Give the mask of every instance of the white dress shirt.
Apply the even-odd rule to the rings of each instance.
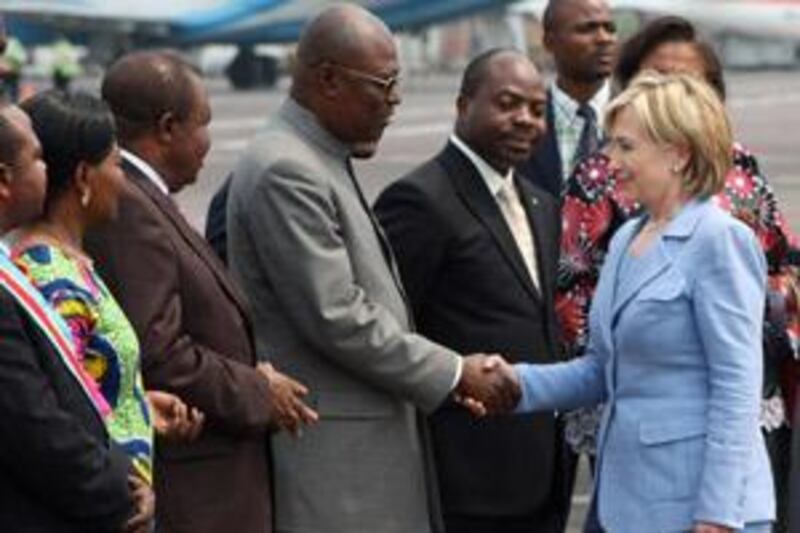
[[[137,168],[143,174],[161,191],[168,196],[171,194],[166,183],[158,173],[150,164],[128,150],[122,149],[120,151],[121,157]]]
[[[573,162],[583,129],[585,120],[578,113],[579,103],[562,90],[554,82],[551,86],[551,93],[553,102],[554,120],[554,127],[557,143],[562,164],[562,177],[566,182],[573,170]],[[602,131],[603,112],[610,98],[610,85],[607,81],[588,102],[598,118],[597,122],[598,132]]]

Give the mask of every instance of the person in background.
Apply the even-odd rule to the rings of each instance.
[[[7,35],[4,17],[0,13],[0,84],[2,84],[1,97],[12,103],[16,102],[19,98],[20,81],[22,73],[22,69],[27,59],[26,51],[20,41],[16,37]]]
[[[787,365],[796,364],[800,318],[797,305],[799,250],[798,244],[779,208],[775,193],[763,174],[755,157],[739,143],[732,144],[732,164],[722,189],[713,199],[719,206],[749,226],[756,234],[768,264],[769,282],[764,320],[764,380],[761,422],[775,475],[778,508],[776,531],[785,532],[791,429],[787,415],[796,381]],[[579,164],[567,185],[562,210],[563,228],[556,301],[564,348],[569,357],[580,357],[585,351],[589,336],[589,310],[611,238],[622,223],[642,209],[625,192],[625,188],[614,173],[608,156],[600,151]],[[653,21],[628,40],[621,49],[615,75],[618,84],[624,89],[639,71],[652,69],[662,72],[688,72],[708,82],[723,100],[726,92],[721,65],[712,48],[699,38],[691,23],[679,17],[664,17]],[[599,415],[599,410],[589,409],[567,414],[566,438],[576,450],[593,454]]]
[[[768,264],[752,229],[720,208],[712,198],[723,189],[731,166],[732,132],[722,101],[705,81],[689,74],[640,74],[609,106],[606,112],[610,166],[628,195],[643,207],[640,215],[626,222],[612,238],[591,309],[588,347],[583,357],[551,365],[515,364],[523,393],[517,412],[575,408],[604,402],[602,423],[599,430],[593,499],[586,530],[631,533],[646,531],[691,531],[695,533],[769,533],[776,506],[771,471],[759,421],[763,360],[761,353]]]
[[[0,436],[0,514],[3,531],[44,531],[58,533],[141,531],[149,522],[146,486],[138,482],[132,493],[128,485],[132,467],[129,459],[109,437],[104,420],[110,411],[96,384],[84,370],[74,350],[69,328],[11,261],[6,244],[0,245]],[[39,143],[26,114],[15,106],[0,104],[0,233],[4,234],[39,217],[45,202],[46,172]]]
[[[62,36],[57,41],[53,43],[51,48],[52,54],[52,64],[51,66],[53,87],[60,90],[68,90],[73,80],[82,73],[82,69],[77,49],[67,38]]]
[[[552,56],[557,77],[548,90],[547,121],[547,133],[527,161],[519,167],[522,175],[557,198],[562,196],[565,183],[576,163],[594,151],[600,145],[602,128],[599,120],[610,95],[609,79],[614,64],[616,49],[616,27],[607,0],[549,0],[543,15],[543,45]]]

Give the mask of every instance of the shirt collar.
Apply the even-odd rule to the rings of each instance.
[[[571,122],[577,118],[577,112],[580,104],[560,88],[557,83],[553,82],[551,86],[551,93],[555,110],[557,109]],[[603,115],[604,110],[610,99],[610,84],[607,80],[588,102],[595,112],[598,119],[598,125],[602,127]]]
[[[171,194],[166,183],[154,168],[147,162],[131,152],[125,149],[121,149],[120,152],[123,159],[124,159],[135,167],[144,175],[161,191],[168,196]]]
[[[292,97],[288,97],[284,102],[279,110],[279,114],[318,146],[322,147],[327,152],[340,159],[345,159],[351,156],[351,147],[341,141],[331,132],[326,129],[319,121],[312,111],[306,108]]]
[[[513,178],[513,168],[509,169],[508,173],[504,176],[488,164],[482,157],[477,154],[463,141],[454,133],[450,137],[450,142],[460,150],[473,164],[484,181],[492,196],[496,196],[506,183]]]

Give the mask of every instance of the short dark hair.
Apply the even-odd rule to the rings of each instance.
[[[630,38],[622,45],[615,70],[614,76],[621,88],[627,87],[631,81],[640,71],[642,62],[655,50],[660,46],[666,43],[687,43],[695,49],[703,61],[706,81],[714,88],[720,98],[724,100],[726,93],[722,65],[716,53],[711,45],[700,37],[692,23],[682,17],[672,16],[664,16],[653,20]]]
[[[512,48],[502,47],[487,50],[474,57],[467,65],[463,73],[459,93],[464,96],[470,97],[474,95],[479,87],[485,76],[487,67],[492,58],[498,55],[507,53],[516,54],[523,56],[522,52]]]
[[[21,106],[30,117],[33,129],[40,141],[42,148],[43,159],[47,166],[47,181],[46,206],[59,197],[71,185],[78,165],[82,162],[98,164],[106,158],[112,149],[116,139],[113,118],[107,105],[99,98],[83,91],[69,92],[53,89],[38,94],[24,102]]]
[[[172,113],[178,122],[187,119],[194,107],[193,76],[200,76],[200,70],[178,53],[170,50],[151,50],[132,53],[122,57],[109,68],[103,80],[101,92],[103,98],[109,105],[114,115],[121,140],[132,140],[153,131],[162,117],[167,113]]]
[[[555,30],[556,0],[550,0],[547,4],[543,12],[542,17],[542,27],[545,32],[551,32]]]
[[[14,123],[2,112],[2,108],[7,107],[9,104],[0,104],[0,164],[13,165],[17,160],[18,154],[22,144],[23,139]]]

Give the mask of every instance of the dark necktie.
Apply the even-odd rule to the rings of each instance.
[[[582,103],[577,110],[577,115],[583,119],[584,123],[579,140],[572,162],[573,167],[593,153],[599,148],[599,140],[597,124],[597,116],[595,111],[592,106],[587,103]]]

